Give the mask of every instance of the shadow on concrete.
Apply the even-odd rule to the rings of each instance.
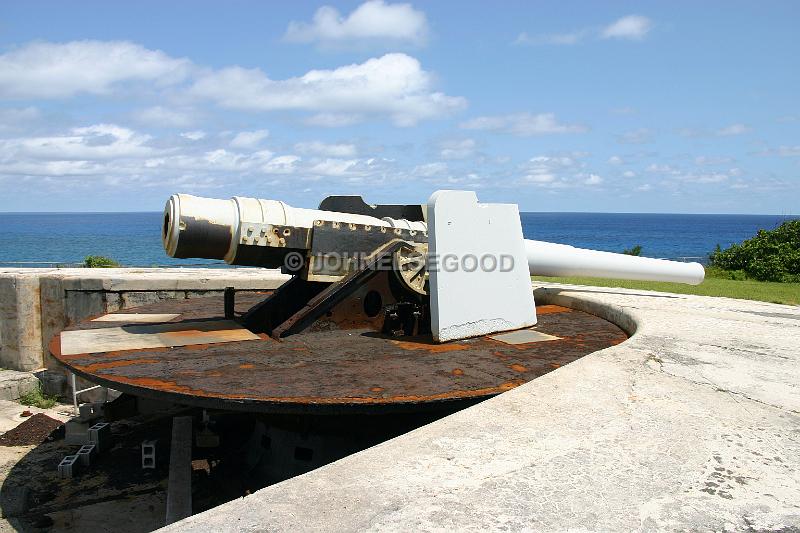
[[[625,292],[587,289],[571,288],[536,287],[537,289],[558,294],[562,292],[574,292],[583,293],[602,294],[621,295],[638,296],[654,298],[682,299],[689,295],[682,295],[678,294],[674,295],[650,293],[649,292],[641,293]]]
[[[18,531],[113,531],[117,533],[134,533],[150,531],[164,526],[167,470],[167,456],[171,417],[161,417],[154,420],[127,420],[114,423],[115,440],[111,449],[95,456],[92,466],[85,467],[72,479],[61,479],[56,468],[65,455],[74,454],[80,446],[66,444],[63,437],[63,428],[52,433],[50,440],[24,451],[27,447],[0,447],[0,455],[4,456],[5,462],[14,464],[6,474],[0,492],[0,510],[4,519]],[[159,440],[162,457],[157,457],[156,469],[142,470],[140,444],[146,438]]]
[[[266,486],[301,474],[409,431],[476,403],[471,400],[449,403],[433,412],[414,414],[331,416],[259,415],[237,412],[215,412],[210,427],[202,427],[202,410],[181,408],[155,415],[139,415],[112,422],[113,447],[95,457],[93,464],[69,479],[60,479],[57,468],[62,457],[76,452],[80,446],[65,444],[62,429],[53,433],[52,440],[30,448],[0,448],[0,459],[13,464],[0,488],[0,509],[5,520],[16,530],[26,532],[56,531],[63,532],[110,531],[117,533],[136,533],[153,531],[165,525],[172,417],[178,414],[194,416],[198,432],[192,451],[192,509],[195,514],[244,496]],[[141,442],[157,439],[156,469],[141,469]],[[200,436],[213,442],[208,448],[200,445]]]

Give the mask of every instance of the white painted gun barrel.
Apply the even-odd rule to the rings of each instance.
[[[697,262],[687,263],[578,248],[567,245],[525,239],[526,254],[528,259],[529,270],[532,275],[565,277],[578,276],[619,279],[675,282],[696,285],[703,281],[705,272],[703,266]]]
[[[175,194],[170,197],[165,207],[162,231],[162,241],[167,254],[172,257],[183,258],[224,259],[227,263],[237,264],[237,254],[243,231],[247,231],[247,224],[267,224],[305,228],[311,228],[316,220],[339,222],[425,231],[427,227],[425,223],[387,217],[382,219],[364,215],[292,207],[280,201],[243,197],[235,197],[227,200],[207,198],[184,194]]]
[[[165,207],[162,234],[163,243],[168,255],[178,258],[193,258],[223,259],[230,264],[258,264],[239,245],[248,230],[248,224],[256,226],[266,224],[307,228],[313,227],[315,220],[427,231],[427,224],[423,222],[313,209],[294,208],[280,201],[240,197],[223,200],[177,194],[171,196]],[[577,248],[567,245],[531,240],[524,240],[530,273],[534,275],[566,277],[577,276],[654,281],[667,281],[699,285],[704,279],[704,268],[698,263],[686,263]]]

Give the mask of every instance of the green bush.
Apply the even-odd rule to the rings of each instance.
[[[90,255],[84,259],[84,263],[85,267],[90,268],[107,268],[120,267],[119,263],[112,259],[107,257],[101,256],[94,256]]]
[[[43,409],[47,409],[56,405],[57,401],[57,397],[46,394],[39,384],[37,388],[22,395],[19,399],[19,403],[26,406],[32,406]]]
[[[709,257],[711,266],[726,271],[743,271],[749,277],[762,281],[800,282],[800,220],[790,220],[783,223],[778,227],[772,230],[759,230],[756,236],[744,241],[740,244],[734,244],[723,251],[718,244],[716,250]]]
[[[635,256],[639,256],[641,255],[642,247],[641,245],[636,245],[629,249],[624,249],[623,254]]]

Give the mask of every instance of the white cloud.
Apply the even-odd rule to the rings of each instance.
[[[720,129],[716,131],[716,135],[721,136],[731,136],[740,135],[751,131],[751,128],[743,124],[736,123]]]
[[[590,39],[609,39],[642,40],[652,28],[652,22],[649,18],[638,15],[630,15],[621,18],[602,28],[585,28],[566,32],[546,34],[531,35],[526,32],[521,32],[513,43],[519,45],[575,45]]]
[[[628,170],[622,173],[623,178],[624,177],[627,178],[631,178],[636,177],[636,173],[634,171]]]
[[[574,157],[563,156],[540,156],[534,157],[521,166],[522,175],[521,182],[525,184],[531,184],[544,188],[557,189],[575,186],[577,180],[586,179],[587,175],[580,171],[585,165]]]
[[[201,130],[195,130],[193,131],[189,131],[180,133],[181,137],[194,141],[200,140],[206,137],[206,133]]]
[[[614,165],[620,165],[624,164],[624,160],[620,157],[615,155],[616,156],[612,156],[608,159],[608,163]]]
[[[192,95],[213,100],[223,107],[242,110],[263,111],[292,109],[329,113],[389,115],[396,125],[411,126],[421,120],[440,117],[465,107],[466,101],[462,98],[449,96],[432,90],[433,81],[430,74],[423,70],[416,59],[405,54],[395,53],[367,60],[363,63],[344,66],[331,70],[313,70],[300,77],[272,81],[261,70],[231,67],[201,75],[190,90]]]
[[[587,126],[575,124],[560,124],[553,113],[532,114],[528,113],[519,113],[499,116],[481,116],[459,124],[462,129],[495,131],[514,134],[520,137],[561,133],[582,133],[588,131]]]
[[[267,162],[261,169],[264,173],[281,174],[290,174],[295,172],[300,161],[301,163],[301,158],[293,155],[285,155],[276,157]]]
[[[348,159],[348,160],[333,158],[328,158],[314,164],[309,170],[313,174],[329,176],[342,176],[350,173],[359,162],[357,159]]]
[[[0,55],[0,95],[7,98],[67,98],[81,93],[98,94],[107,94],[112,92],[120,82],[153,82],[163,86],[181,81],[187,76],[191,68],[189,60],[173,58],[158,50],[151,50],[127,41],[100,41],[86,40],[63,43],[34,42]]]
[[[800,156],[800,145],[789,146],[787,145],[782,145],[778,147],[770,149],[766,149],[757,153],[756,155],[769,156],[791,157]]]
[[[325,143],[318,141],[311,141],[309,142],[302,142],[295,144],[294,148],[298,153],[308,154],[326,157],[353,157],[358,153],[355,144],[347,144],[341,143],[337,144]]]
[[[304,119],[304,123],[310,126],[332,128],[349,126],[360,122],[364,120],[364,117],[358,114],[336,113],[319,113]]]
[[[416,166],[411,172],[412,176],[416,176],[426,178],[440,177],[449,173],[449,169],[448,164],[444,162],[435,162],[433,163],[429,163]]]
[[[190,126],[195,123],[198,115],[197,111],[183,109],[169,108],[161,106],[154,106],[139,111],[134,114],[134,118],[138,123],[154,127],[171,127],[180,128]]]
[[[463,159],[472,155],[475,151],[477,144],[475,140],[467,138],[469,139],[459,139],[447,140],[440,143],[440,147],[439,156],[443,159]]]
[[[269,131],[265,129],[239,132],[230,142],[230,146],[237,148],[253,148],[261,142],[261,141],[269,136]]]
[[[621,18],[604,28],[601,33],[602,38],[609,38],[635,40],[642,40],[652,28],[652,23],[650,19],[646,17],[638,15],[630,15]]]
[[[68,134],[56,136],[17,138],[0,141],[0,151],[2,151],[4,160],[19,159],[63,161],[100,160],[147,156],[156,151],[147,145],[150,136],[137,133],[132,130],[112,124],[98,124],[86,127],[74,128]]]
[[[344,18],[335,7],[327,6],[320,7],[315,13],[311,23],[291,21],[285,34],[285,40],[292,42],[307,43],[318,42],[323,44],[380,41],[388,41],[392,43],[404,42],[419,45],[426,41],[429,31],[427,19],[424,13],[415,9],[408,3],[392,4],[379,0],[371,0],[362,4]]]
[[[600,184],[604,181],[602,177],[596,174],[590,174],[584,179],[583,183],[587,185],[591,185],[591,186]]]

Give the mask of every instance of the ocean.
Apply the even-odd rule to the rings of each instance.
[[[86,255],[101,255],[110,257],[127,266],[225,266],[221,262],[198,259],[178,260],[167,257],[161,245],[160,232],[162,212],[141,213],[0,213],[0,266],[46,266],[80,264]],[[751,237],[760,229],[772,229],[785,220],[798,217],[769,215],[614,214],[601,213],[522,213],[523,235],[528,238],[614,252],[620,252],[635,245],[642,245],[642,256],[705,261],[718,243],[724,247]]]

